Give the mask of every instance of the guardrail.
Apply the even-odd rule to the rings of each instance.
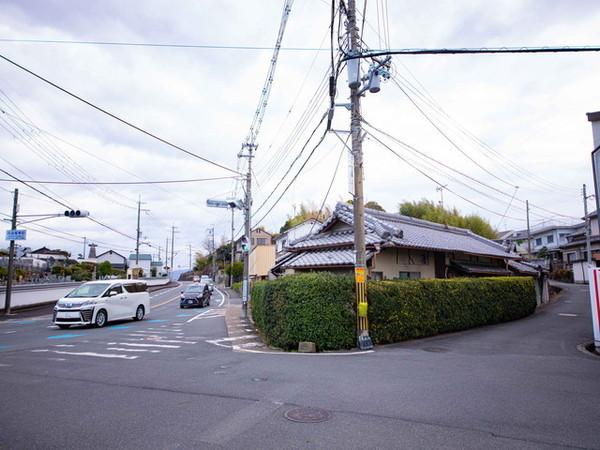
[[[34,290],[39,290],[56,289],[68,287],[75,287],[83,283],[81,282],[58,282],[54,283],[49,283],[29,284],[13,285],[12,292]],[[0,286],[0,293],[6,293],[6,286]]]

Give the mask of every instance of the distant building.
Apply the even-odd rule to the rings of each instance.
[[[285,231],[275,238],[276,251],[277,255],[281,254],[284,250],[286,245],[310,234],[317,231],[322,222],[315,219],[308,219],[303,222]]]
[[[107,261],[110,263],[112,268],[122,270],[127,270],[127,258],[117,252],[112,250],[109,250],[101,254],[96,257],[97,264]]]
[[[64,265],[68,260],[70,256],[70,253],[66,251],[58,249],[50,249],[46,247],[42,247],[33,251],[31,251],[25,255],[26,258],[30,258],[45,262],[48,269],[51,269],[55,264]],[[35,262],[33,265],[36,266]]]
[[[140,253],[137,258],[138,262],[136,265],[136,255],[137,254],[133,253],[129,255],[128,262],[128,268],[132,269],[135,268],[141,268],[143,272],[143,276],[150,276],[151,270],[152,256],[149,254],[144,254]]]

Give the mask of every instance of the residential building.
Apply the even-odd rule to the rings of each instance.
[[[143,276],[146,277],[150,276],[151,270],[152,256],[149,254],[144,254],[140,253],[137,257],[138,262],[136,265],[136,255],[137,254],[133,253],[129,255],[128,262],[128,266],[130,269],[137,268],[141,268],[143,272]]]
[[[460,276],[537,275],[538,271],[528,265],[516,263],[520,256],[493,241],[477,235],[469,230],[430,222],[401,215],[366,209],[365,214],[367,268],[369,277],[377,280],[394,279],[444,278]],[[319,228],[317,232],[287,245],[286,250],[277,260],[271,272],[276,275],[288,274],[297,272],[326,270],[331,272],[351,274],[354,267],[355,257],[354,253],[353,206],[338,202],[332,214]]]
[[[251,231],[251,248],[258,246],[273,245],[273,235],[261,228],[258,228]],[[235,243],[235,253],[234,257],[235,261],[243,261],[242,244],[242,238],[239,238]]]
[[[102,253],[96,257],[97,264],[107,261],[110,263],[112,268],[122,270],[127,270],[127,258],[119,253],[113,250],[109,250],[103,253]]]
[[[269,275],[270,270],[274,265],[276,257],[275,246],[272,234],[261,228],[253,229],[251,235],[249,262],[249,274],[251,279],[266,279]],[[235,244],[235,261],[243,261],[243,255],[241,246],[242,240],[240,237]]]
[[[562,253],[562,261],[565,268],[572,270],[574,283],[588,283],[587,262],[586,234],[585,223],[578,226],[567,238],[567,242],[561,246]],[[592,265],[599,268],[600,256],[600,236],[596,211],[587,215],[590,222],[591,238],[591,249]]]
[[[561,246],[568,242],[567,237],[579,229],[584,224],[568,225],[551,225],[530,229],[531,245],[531,254],[534,256],[543,250],[547,252],[547,259],[554,261],[562,260],[562,253]],[[528,234],[526,229],[524,230],[512,230],[499,233],[497,241],[523,256],[528,255]]]
[[[150,276],[155,277],[163,277],[167,275],[167,272],[162,261],[158,260],[159,261],[151,261],[151,263]]]
[[[64,265],[70,257],[70,253],[66,251],[58,249],[50,249],[46,247],[42,247],[33,251],[31,251],[25,255],[26,257],[43,261],[46,263],[48,268],[50,269],[56,264]]]
[[[276,252],[278,256],[283,252],[286,245],[310,234],[318,229],[321,224],[320,221],[311,218],[285,231],[275,238]]]

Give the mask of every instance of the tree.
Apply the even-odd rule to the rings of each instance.
[[[474,233],[489,239],[496,239],[496,232],[487,220],[477,214],[463,215],[455,208],[447,209],[427,199],[423,199],[419,201],[405,201],[398,205],[400,214],[425,220],[457,227],[469,229]]]
[[[364,207],[367,208],[383,212],[385,212],[385,210],[378,202],[374,201],[367,201],[369,202],[365,203]]]
[[[109,261],[105,261],[101,263],[100,263],[97,268],[97,272],[100,277],[104,277],[108,276],[112,274],[112,267]]]
[[[243,262],[234,262],[233,266],[229,264],[228,263],[225,267],[225,273],[229,276],[232,272],[233,274],[234,281],[240,280],[243,273]]]
[[[197,252],[195,256],[196,256],[195,261],[194,270],[201,273],[211,264],[211,262],[210,258],[204,255],[200,252]]]
[[[289,229],[309,219],[316,219],[322,221],[326,219],[331,213],[331,209],[327,206],[319,213],[319,209],[314,205],[309,203],[307,204],[301,203],[300,205],[299,212],[292,217],[288,216],[287,220],[281,228],[279,233],[283,233]]]

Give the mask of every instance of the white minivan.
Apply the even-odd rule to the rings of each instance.
[[[59,300],[54,308],[53,318],[52,322],[62,328],[67,328],[72,325],[86,325],[93,324],[101,328],[109,321],[127,319],[142,320],[150,311],[150,302],[146,284],[136,279],[132,280],[105,280],[88,282],[81,285]]]

